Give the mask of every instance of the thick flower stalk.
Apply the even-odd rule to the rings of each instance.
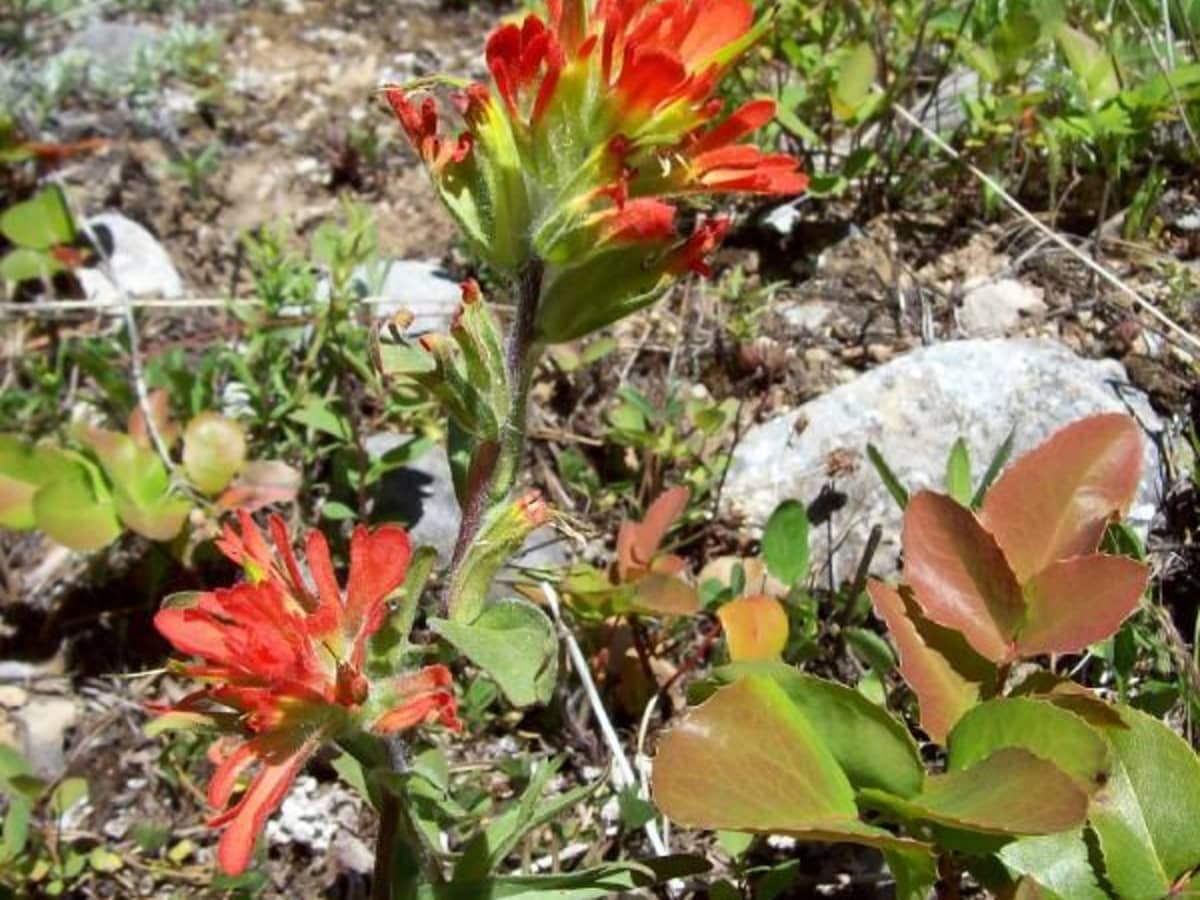
[[[765,21],[755,25],[750,0],[598,0],[589,11],[580,0],[548,0],[548,21],[534,14],[494,30],[485,49],[492,84],[458,85],[452,96],[463,123],[456,136],[445,132],[434,96],[419,94],[446,79],[387,88],[386,97],[428,168],[442,198],[477,251],[492,265],[517,274],[533,266],[545,268],[534,336],[543,343],[574,339],[647,305],[681,272],[706,270],[706,257],[719,243],[729,225],[724,219],[704,219],[689,236],[679,235],[676,221],[679,198],[697,194],[796,194],[808,184],[792,156],[765,153],[742,140],[772,119],[774,103],[756,99],[724,116],[715,93],[723,76],[766,28]]]
[[[224,734],[209,751],[217,767],[208,789],[208,800],[219,812],[209,823],[225,829],[218,846],[218,860],[225,873],[243,872],[267,817],[277,808],[304,763],[324,743],[359,728],[387,735],[435,720],[455,731],[460,730],[448,669],[437,664],[416,672],[370,682],[366,673],[368,641],[384,622],[388,597],[403,583],[411,553],[408,535],[401,527],[357,528],[351,538],[349,579],[344,592],[337,583],[325,537],[315,530],[308,534],[306,548],[313,589],[302,573],[283,522],[273,516],[269,526],[278,553],[273,551],[248,514],[240,511],[241,534],[228,527],[217,546],[246,572],[247,581],[230,588],[188,595],[156,614],[155,625],[179,652],[201,659],[180,669],[206,685],[164,712],[166,723],[211,725]],[[240,780],[253,768],[248,784],[238,800],[231,803]]]

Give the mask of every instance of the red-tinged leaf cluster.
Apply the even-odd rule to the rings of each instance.
[[[435,665],[378,685],[370,685],[364,673],[369,638],[383,625],[387,598],[403,583],[411,553],[408,534],[399,527],[356,528],[350,543],[350,574],[344,592],[336,580],[326,539],[316,530],[307,534],[306,557],[313,588],[305,578],[281,518],[270,518],[274,552],[247,513],[240,511],[240,534],[228,526],[217,546],[247,573],[247,580],[230,588],[187,596],[184,603],[169,605],[156,615],[155,625],[179,652],[200,659],[181,670],[207,685],[164,712],[185,721],[204,721],[227,733],[211,750],[218,767],[208,788],[208,800],[219,812],[209,824],[224,829],[217,856],[223,870],[234,875],[246,868],[258,833],[307,759],[327,740],[349,727],[360,726],[385,734],[433,721],[460,730],[448,671]],[[254,765],[258,767],[238,801],[230,803],[241,776]],[[375,690],[386,703],[365,705]]]
[[[1097,552],[1107,526],[1125,511],[1135,495],[1142,466],[1143,445],[1138,426],[1130,417],[1113,414],[1087,418],[1066,427],[1012,465],[988,493],[978,515],[944,495],[924,491],[914,497],[906,509],[903,531],[904,584],[898,591],[876,581],[869,588],[877,613],[883,618],[900,650],[901,672],[920,698],[922,726],[937,740],[943,740],[954,722],[983,696],[996,689],[998,667],[1043,654],[1075,653],[1113,634],[1138,605],[1148,579],[1148,568],[1135,560]]]

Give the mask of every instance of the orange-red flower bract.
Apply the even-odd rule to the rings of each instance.
[[[581,0],[549,0],[546,20],[535,14],[497,28],[486,42],[486,59],[492,85],[472,84],[454,94],[463,121],[460,136],[441,135],[435,101],[398,86],[387,87],[386,97],[427,166],[445,203],[477,250],[494,265],[515,272],[534,256],[549,265],[547,285],[559,277],[570,278],[577,305],[595,305],[605,297],[579,297],[579,282],[607,289],[615,311],[622,315],[651,299],[683,269],[706,269],[697,247],[712,249],[720,228],[708,224],[689,239],[675,233],[673,198],[695,194],[794,194],[805,190],[807,179],[792,156],[765,153],[743,140],[773,119],[775,105],[770,99],[751,100],[723,117],[716,91],[723,76],[765,29],[766,22],[754,23],[751,0],[598,0],[587,10]],[[587,271],[582,279],[570,276],[600,256],[629,246],[641,249],[638,267],[654,276],[603,285]],[[552,310],[539,320],[543,340],[567,340],[567,332],[612,318],[594,313],[581,317]],[[633,261],[610,257],[604,268]]]
[[[454,730],[460,730],[448,669],[436,665],[383,682],[378,688],[389,704],[381,713],[368,713],[365,704],[373,689],[364,672],[368,640],[383,624],[387,598],[404,580],[411,553],[408,535],[401,527],[356,528],[351,539],[349,580],[344,591],[338,586],[326,541],[318,531],[309,532],[306,543],[311,589],[292,550],[286,527],[277,516],[269,520],[277,555],[246,512],[239,511],[241,533],[227,527],[217,546],[246,572],[249,580],[233,587],[193,595],[158,612],[154,625],[180,652],[202,660],[182,669],[207,685],[163,712],[186,721],[203,721],[227,732],[210,751],[218,766],[208,788],[208,800],[219,812],[209,824],[225,828],[218,847],[218,861],[225,872],[236,875],[247,867],[257,835],[308,758],[324,743],[349,728],[362,726],[384,734],[435,720]],[[230,805],[239,777],[258,764],[242,797]]]

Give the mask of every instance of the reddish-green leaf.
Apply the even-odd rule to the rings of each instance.
[[[763,833],[784,833],[815,841],[846,841],[888,849],[917,850],[924,846],[859,822],[851,785],[810,722],[772,679],[750,676],[717,691],[706,702],[686,712],[662,740],[653,770],[653,793],[660,808],[675,822],[692,827]]]
[[[664,492],[650,505],[642,522],[623,522],[620,528],[617,541],[617,564],[620,577],[624,581],[631,574],[648,568],[659,551],[663,540],[672,523],[680,516],[686,507],[690,494],[686,487],[678,486]]]
[[[863,801],[906,819],[928,822],[953,828],[992,834],[1051,834],[1080,826],[1087,817],[1088,795],[1072,778],[1052,763],[1020,748],[1004,748],[966,769],[928,777],[923,792],[907,801],[875,790],[865,790],[859,795]]]
[[[1025,657],[1048,653],[1074,653],[1114,634],[1126,618],[1137,608],[1149,575],[1149,567],[1125,557],[1092,554],[1055,562],[1032,577],[1023,587],[1028,612],[1017,639],[1018,652]]]
[[[902,797],[909,797],[919,792],[924,782],[925,771],[915,742],[904,725],[881,707],[847,686],[802,673],[792,666],[779,662],[734,663],[713,673],[718,679],[731,681],[740,677],[757,676],[770,678],[781,688],[809,722],[818,723],[822,740],[855,789],[877,788]]]
[[[734,661],[778,660],[787,643],[789,630],[788,616],[781,603],[777,599],[764,595],[755,595],[737,599],[721,606],[717,613],[725,633],[730,659]]]
[[[855,821],[857,813],[852,786],[813,727],[778,685],[766,677],[747,677],[714,693],[706,702],[687,711],[662,739],[653,769],[654,796],[661,809],[680,825],[717,829],[776,832],[819,827],[826,823]]]
[[[246,461],[246,444],[243,430],[237,422],[213,412],[206,412],[197,416],[189,422],[184,435],[183,464],[188,477],[198,490],[207,494],[216,494],[224,490]]]
[[[1095,552],[1110,518],[1126,509],[1136,492],[1143,463],[1142,439],[1136,422],[1127,415],[1112,414],[1089,417],[1060,429],[1043,444],[1018,459],[988,492],[979,515],[985,527],[996,539],[1021,583],[1057,560]]]
[[[700,608],[699,596],[693,587],[681,579],[672,575],[657,573],[651,573],[635,581],[630,592],[630,611],[660,616],[681,616],[694,615]]]
[[[241,471],[232,485],[222,493],[217,502],[218,507],[224,509],[244,508],[252,512],[268,505],[286,503],[294,500],[302,484],[301,472],[281,461],[270,460],[250,462]]]
[[[882,582],[871,581],[868,588],[876,613],[886,624],[897,649],[900,673],[918,697],[921,726],[935,742],[944,744],[950,730],[962,715],[979,701],[981,696],[996,684],[997,669],[973,650],[959,634],[926,620],[913,601]]]
[[[154,427],[168,449],[172,447],[179,436],[180,428],[170,417],[169,396],[165,390],[159,389],[150,393],[147,404]],[[153,444],[141,405],[134,409],[129,418],[127,430],[129,435],[138,445],[148,449],[153,449]]]
[[[966,769],[1005,747],[1022,748],[1053,763],[1076,780],[1089,794],[1108,781],[1111,765],[1109,749],[1101,734],[1077,715],[1047,702],[1024,698],[995,698],[979,705],[965,714],[956,725],[949,738],[947,766],[952,770]]]
[[[994,538],[982,527],[973,512],[944,495],[924,491],[911,498],[903,520],[904,580],[913,587],[916,599],[926,617],[936,623],[958,631],[981,655],[997,663],[1009,660],[1012,653],[1012,640],[1024,617],[1024,605],[1019,584]]]

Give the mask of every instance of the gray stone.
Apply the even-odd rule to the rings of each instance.
[[[777,312],[787,323],[791,328],[806,332],[817,332],[831,317],[835,311],[834,305],[817,299],[803,302],[793,302],[778,307]]]
[[[112,80],[126,77],[134,71],[140,55],[153,52],[164,39],[163,31],[151,25],[113,22],[94,22],[81,30],[70,41],[67,50],[87,53],[98,77],[103,80]]]
[[[61,774],[65,768],[64,745],[65,732],[77,722],[78,709],[75,701],[68,697],[48,696],[38,696],[33,698],[12,716],[20,725],[21,751],[39,776],[54,778]]]
[[[160,242],[144,227],[120,214],[109,212],[87,219],[85,227],[109,258],[108,268],[80,269],[77,274],[87,298],[99,302],[115,302],[121,298],[117,283],[132,297],[147,297],[173,299],[184,295],[182,280],[169,255]]]
[[[408,528],[414,545],[432,546],[437,550],[441,564],[449,561],[459,526],[460,514],[447,455],[443,447],[439,446],[430,450],[411,463],[384,473],[375,489],[375,504],[373,513],[374,519],[400,522]],[[368,454],[373,458],[379,458],[408,440],[408,435],[382,433],[369,436],[366,440]]]
[[[1001,336],[1020,325],[1022,316],[1046,312],[1046,307],[1041,289],[1031,287],[1015,279],[1005,278],[980,284],[967,292],[958,313],[958,324],[968,335],[982,337]]]
[[[431,546],[437,551],[440,564],[447,564],[453,551],[461,517],[448,459],[444,447],[436,446],[414,461],[384,474],[376,487],[373,519],[400,522],[408,528],[415,546]],[[535,530],[528,538],[522,550],[512,561],[517,568],[552,568],[566,564],[569,558],[568,545],[553,528],[546,526]],[[368,436],[365,441],[369,457],[377,459],[406,442],[410,436],[393,433],[379,433]]]
[[[874,444],[909,490],[941,486],[947,454],[959,435],[967,441],[976,480],[1011,429],[1015,429],[1014,456],[1034,447],[1060,426],[1094,413],[1132,411],[1144,426],[1155,431],[1162,426],[1142,393],[1129,385],[1123,366],[1112,360],[1085,360],[1064,346],[1049,340],[1013,339],[950,342],[918,350],[879,367],[790,412],[754,427],[743,437],[734,454],[723,498],[730,511],[745,516],[751,526],[760,528],[777,504],[790,497],[810,504],[829,481],[830,456],[843,457],[834,484],[848,502],[833,518],[833,570],[838,581],[852,577],[872,526],[881,524],[884,536],[871,568],[880,575],[891,575],[897,566],[901,515],[864,454],[868,443]],[[1147,440],[1145,473],[1130,519],[1135,526],[1146,528],[1158,502],[1158,453]],[[831,553],[825,526],[812,529],[814,566],[825,566]]]
[[[431,331],[445,331],[461,300],[461,289],[459,283],[449,278],[434,260],[390,260],[358,271],[355,276],[369,297],[378,298],[374,310],[376,317],[387,318],[401,310],[406,310],[415,316],[409,331],[415,334]]]

